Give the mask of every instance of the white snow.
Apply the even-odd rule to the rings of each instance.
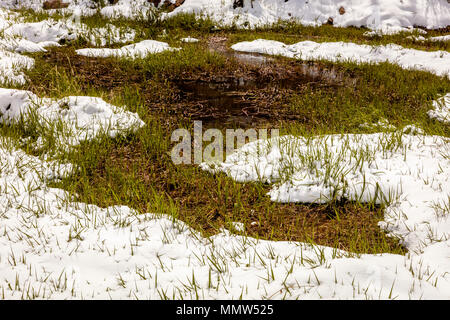
[[[51,18],[37,22],[24,22],[23,17],[8,10],[0,8],[0,31],[2,34],[0,41],[0,46],[10,51],[23,52],[32,52],[45,51],[44,47],[51,46],[58,46],[59,42],[70,41],[77,39],[84,39],[92,45],[97,45],[102,46],[133,41],[136,34],[134,29],[117,27],[111,24],[107,24],[103,27],[93,28],[89,27],[85,24],[79,22],[76,17],[65,18],[57,21]]]
[[[344,62],[349,61],[357,63],[377,63],[388,62],[398,65],[404,69],[421,70],[430,72],[440,76],[445,76],[450,77],[450,53],[446,51],[424,51],[404,48],[398,45],[392,44],[381,46],[359,45],[360,44],[341,42],[327,42],[319,43],[311,41],[303,41],[291,45],[287,45],[281,42],[270,40],[259,39],[252,41],[245,41],[234,44],[231,48],[237,51],[266,54],[271,55],[277,55],[304,60],[320,60],[322,59],[334,62]]]
[[[434,109],[428,111],[428,114],[430,118],[435,119],[438,121],[445,123],[450,123],[450,93],[447,93],[446,95],[433,102],[433,105]]]
[[[9,89],[0,89],[0,123],[16,123],[22,120],[25,125],[37,125],[40,136],[37,142],[38,147],[45,142],[46,135],[45,131],[49,131],[57,147],[64,149],[68,147],[77,145],[83,141],[91,140],[103,133],[113,137],[130,131],[134,131],[143,126],[144,124],[137,114],[107,103],[100,98],[77,96],[71,96],[56,101],[48,98],[41,99],[29,91]]]
[[[365,123],[358,125],[362,128],[364,128],[375,129],[379,131],[383,131],[387,130],[389,131],[396,130],[396,127],[391,124],[390,124],[388,120],[384,118],[382,118],[376,123]]]
[[[178,50],[178,48],[174,48],[170,47],[168,43],[154,40],[143,40],[141,42],[125,46],[118,49],[102,48],[90,48],[80,49],[76,50],[77,54],[86,56],[91,57],[114,57],[137,58],[144,58],[148,55],[158,53],[165,51],[169,51]]]
[[[49,19],[38,22],[23,22],[22,18],[16,14],[4,9],[0,9],[0,31],[2,35],[0,39],[0,83],[25,84],[25,78],[23,71],[27,69],[31,69],[34,65],[34,59],[14,53],[35,52],[39,52],[46,51],[45,47],[56,46],[60,46],[59,42],[63,40],[71,41],[76,39],[83,38],[93,45],[98,45],[102,46],[133,41],[135,37],[135,30],[120,28],[113,25],[109,24],[101,28],[90,28],[84,24],[78,23],[68,19],[57,21]]]
[[[187,0],[172,12],[162,14],[163,18],[173,16],[182,13],[194,13],[200,16],[208,16],[221,25],[235,25],[239,27],[251,27],[271,24],[281,21],[295,21],[307,25],[321,25],[331,17],[335,26],[341,27],[354,26],[359,27],[364,26],[384,34],[390,34],[409,30],[415,26],[423,26],[431,29],[450,26],[450,4],[445,0],[299,0],[260,0],[256,1],[244,0],[244,8],[233,9],[233,0]],[[69,14],[74,13],[85,16],[93,15],[98,9],[104,17],[110,18],[145,19],[153,15],[154,6],[146,0],[119,0],[115,5],[107,5],[101,8],[93,0],[65,0],[69,5],[68,9],[45,10],[50,13],[57,12]],[[44,0],[2,0],[0,6],[9,9],[28,8],[37,12],[43,11],[42,6]],[[338,13],[341,7],[345,9],[345,14]],[[160,1],[160,8],[164,1]]]
[[[444,41],[442,42],[450,41],[450,35],[446,35],[442,36],[438,36],[429,38],[430,41]]]
[[[331,17],[335,26],[342,27],[354,26],[358,27],[365,26],[375,30],[382,30],[386,33],[391,33],[388,29],[404,31],[415,26],[423,26],[431,29],[450,26],[450,4],[445,0],[316,0],[260,0],[256,1],[244,0],[244,8],[233,9],[233,0],[186,0],[185,3],[166,16],[170,17],[182,13],[194,13],[200,16],[207,16],[223,25],[232,25],[252,27],[276,23],[280,20],[289,21],[294,20],[306,25],[320,25],[324,23]],[[343,6],[345,13],[341,15],[338,10]]]
[[[14,47],[14,40],[27,41],[30,48],[22,44],[21,50],[30,52],[39,51],[34,49],[35,45],[43,47],[51,45],[58,45],[58,42],[65,40],[69,41],[81,38],[86,40],[93,45],[98,45],[102,46],[133,41],[135,37],[135,31],[130,29],[122,29],[110,24],[100,28],[89,28],[84,24],[78,23],[68,20],[55,21],[51,19],[33,23],[16,23],[4,30],[4,37],[3,42],[12,42]]]
[[[0,46],[9,51],[21,53],[27,52],[31,53],[36,52],[45,52],[47,47],[56,46],[60,46],[60,44],[56,42],[50,41],[45,41],[37,43],[24,39],[8,38],[0,39]]]
[[[426,31],[419,28],[408,27],[392,26],[383,26],[374,30],[365,32],[363,35],[367,37],[381,36],[386,35],[392,35],[402,33],[412,33],[426,35],[427,33]]]
[[[107,18],[117,19],[120,18],[135,19],[133,20],[142,19],[146,19],[152,15],[154,10],[154,6],[146,0],[119,0],[116,4],[112,5],[108,5],[104,7],[100,10],[101,15]]]
[[[422,36],[408,36],[405,38],[415,41],[425,41],[428,39]]]
[[[239,182],[260,181],[275,183],[269,194],[273,201],[282,202],[293,202],[322,203],[341,198],[363,202],[385,203],[389,204],[385,212],[385,222],[380,225],[390,233],[400,237],[406,247],[412,251],[421,249],[425,246],[440,239],[447,239],[450,234],[450,213],[435,206],[449,206],[450,186],[450,139],[437,136],[409,135],[400,131],[392,133],[381,133],[366,135],[330,135],[308,138],[286,136],[269,140],[260,140],[246,145],[230,156],[222,163],[202,163],[201,168],[213,172],[222,171]]]
[[[444,36],[431,37],[427,38],[422,36],[407,36],[406,38],[411,40],[423,42],[424,41],[429,41],[434,42],[441,41],[443,42],[450,41],[450,35],[446,35]]]
[[[233,229],[234,229],[239,232],[245,232],[245,224],[241,222],[232,222],[231,224]]]
[[[140,214],[125,206],[103,208],[75,201],[66,191],[48,186],[48,182],[58,180],[76,171],[75,166],[25,154],[10,138],[0,137],[0,299],[50,298],[55,299],[158,299],[166,297],[174,299],[282,299],[373,299],[450,299],[450,139],[436,136],[424,136],[422,130],[412,125],[391,133],[328,135],[310,138],[286,136],[247,144],[222,163],[202,164],[202,168],[214,172],[222,171],[239,181],[263,180],[273,185],[269,195],[274,202],[327,202],[331,197],[386,204],[385,217],[380,226],[392,236],[399,237],[410,252],[405,256],[386,254],[358,256],[331,248],[300,243],[264,241],[230,234],[226,229],[207,240],[180,221],[167,216],[150,213]],[[244,27],[295,19],[304,24],[319,25],[332,16],[335,26],[367,26],[381,34],[409,31],[416,25],[434,28],[450,25],[450,5],[444,0],[337,0],[258,0],[252,4],[246,0],[244,9],[232,10],[232,0],[187,0],[182,6],[166,16],[187,12],[208,14],[223,24],[237,24]],[[40,98],[28,91],[0,88],[0,124],[20,123],[36,130],[38,147],[44,145],[48,136],[56,141],[56,148],[64,149],[98,137],[102,132],[112,137],[136,130],[144,125],[138,115],[94,97]],[[24,70],[34,67],[34,60],[14,52],[36,52],[62,41],[83,37],[93,45],[102,46],[133,41],[136,32],[113,27],[91,29],[69,20],[28,23],[18,20],[16,14],[0,9],[0,83],[25,84]],[[444,51],[428,52],[393,45],[372,47],[347,43],[318,43],[307,41],[288,46],[276,41],[257,40],[233,45],[234,50],[286,56],[297,59],[366,62],[377,63],[387,61],[408,69],[424,70],[443,76],[450,76],[450,54]],[[149,54],[176,49],[163,42],[147,40],[117,49],[80,49],[77,53],[89,56],[142,58]],[[114,18],[138,18],[150,15],[153,7],[145,1],[119,0],[118,4],[100,9],[103,16]],[[428,116],[449,124],[450,93],[434,102]],[[89,0],[68,0],[70,8],[57,11],[87,15],[95,13],[97,5]],[[12,9],[22,7],[41,11],[43,0],[1,0],[0,7]],[[395,130],[384,119],[371,126]],[[231,227],[245,233],[245,224],[233,222]],[[345,8],[346,14],[338,14],[340,6]]]
[[[23,71],[34,67],[34,59],[16,53],[10,52],[5,50],[0,47],[0,83],[23,84],[26,82],[25,77]]]
[[[120,206],[104,208],[76,202],[63,190],[48,187],[47,182],[64,176],[76,169],[71,166],[39,159],[14,148],[9,140],[0,137],[0,161],[2,168],[0,176],[0,292],[4,299],[30,299],[35,298],[70,299],[161,299],[165,295],[171,299],[228,299],[241,297],[245,299],[318,299],[389,299],[450,299],[450,291],[448,254],[450,250],[449,240],[431,244],[423,253],[403,256],[390,254],[353,256],[331,248],[292,242],[273,242],[232,235],[225,230],[207,240],[182,223],[167,216],[137,213],[128,207]]]
[[[194,43],[199,41],[198,39],[194,38],[189,36],[189,37],[182,38],[181,41],[187,43]]]
[[[7,10],[0,8],[0,31],[5,29],[13,24],[16,19],[18,18],[18,14],[9,10]]]

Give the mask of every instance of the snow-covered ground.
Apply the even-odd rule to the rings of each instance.
[[[433,105],[434,109],[428,111],[428,113],[429,117],[435,119],[444,123],[450,123],[450,93],[446,94],[446,95],[435,101],[433,101]]]
[[[104,7],[100,10],[101,15],[107,18],[117,19],[117,18],[140,19],[145,19],[152,15],[155,9],[153,5],[146,0],[119,0],[116,4],[112,5],[108,5]],[[161,5],[163,2],[161,0]]]
[[[41,12],[56,13],[71,14],[75,12],[80,15],[86,16],[90,16],[96,13],[98,9],[98,1],[92,0],[63,0],[62,3],[67,3],[70,5],[66,8],[60,9],[56,9],[44,10],[43,5],[46,0],[1,0],[0,7],[8,9],[29,9],[35,12]]]
[[[105,27],[99,28],[90,28],[86,25],[69,18],[58,21],[51,19],[43,20],[39,22],[23,22],[23,19],[14,15],[3,9],[0,9],[0,30],[2,33],[2,38],[0,41],[0,45],[9,48],[9,50],[20,52],[28,52],[43,51],[43,48],[50,45],[57,46],[62,41],[69,41],[77,39],[83,39],[94,45],[104,46],[119,43],[126,43],[134,40],[136,34],[135,30],[120,28],[108,23]],[[41,50],[37,50],[36,47],[41,47]],[[19,46],[15,45],[18,43],[22,44]]]
[[[270,242],[230,234],[226,230],[206,240],[182,223],[165,216],[150,214],[139,215],[127,207],[119,206],[102,209],[97,206],[74,202],[65,191],[48,187],[46,182],[62,177],[76,169],[69,165],[39,159],[14,148],[7,139],[1,138],[0,159],[2,166],[0,173],[0,290],[2,297],[9,299],[32,298],[107,298],[176,298],[241,298],[254,299],[266,298],[387,299],[450,299],[449,267],[450,240],[433,238],[448,235],[449,213],[427,207],[444,195],[448,187],[448,164],[441,163],[444,172],[433,178],[432,174],[438,171],[436,164],[443,146],[447,141],[438,137],[404,136],[406,160],[403,165],[396,152],[386,154],[388,158],[395,158],[390,173],[397,171],[407,178],[409,168],[414,172],[408,175],[420,184],[416,191],[427,191],[419,199],[429,200],[419,204],[418,200],[409,205],[406,219],[399,213],[400,207],[394,206],[387,215],[386,227],[404,231],[409,227],[413,235],[411,243],[426,242],[422,250],[404,256],[388,254],[354,256],[331,248],[292,242]],[[374,135],[360,138],[368,143],[379,142]],[[430,213],[420,217],[415,210],[423,209]],[[445,188],[434,196],[430,193],[433,188]],[[330,137],[337,144],[343,141],[338,137]],[[428,222],[432,222],[428,229],[423,227]],[[431,242],[425,235],[439,241]],[[425,179],[430,179],[429,186],[425,185]],[[399,177],[393,176],[393,180],[398,181]]]
[[[257,40],[240,42],[233,45],[231,48],[237,51],[275,55],[304,60],[325,60],[336,62],[376,63],[387,62],[398,65],[405,69],[422,70],[431,72],[437,75],[450,77],[450,53],[446,51],[425,51],[413,49],[407,49],[395,44],[391,44],[384,46],[361,45],[353,43],[339,42],[327,42],[319,43],[311,41],[304,41],[289,45],[283,43],[278,41],[259,39]]]
[[[342,27],[354,26],[359,27],[364,26],[382,33],[387,34],[410,30],[413,26],[420,26],[432,29],[450,25],[450,3],[446,0],[293,0],[243,0],[243,8],[238,7],[234,8],[234,0],[186,0],[182,5],[167,14],[163,13],[162,17],[170,17],[182,13],[194,13],[200,16],[207,16],[214,20],[221,25],[236,25],[242,27],[250,27],[275,23],[281,20],[290,21],[296,21],[306,25],[320,25],[332,19],[335,26]],[[107,4],[100,8],[94,0],[65,0],[69,5],[67,9],[47,10],[49,12],[75,13],[81,15],[91,15],[99,11],[106,18],[127,18],[132,19],[147,18],[152,15],[155,7],[146,0],[120,0],[114,5]],[[11,9],[25,8],[37,11],[42,11],[44,0],[4,0],[0,3],[0,7]],[[164,1],[160,1],[159,8],[163,5]],[[170,0],[172,4],[176,0]]]
[[[186,0],[184,4],[166,15],[171,16],[181,13],[195,13],[199,15],[208,16],[221,24],[230,25],[235,24],[239,26],[252,26],[272,24],[282,20],[294,20],[306,25],[320,25],[327,22],[329,18],[333,18],[333,25],[341,27],[355,26],[357,27],[364,26],[377,30],[383,30],[387,33],[402,31],[409,27],[420,26],[431,28],[445,27],[450,24],[450,4],[445,0],[321,0],[312,1],[308,0],[260,0],[256,1],[244,0],[244,7],[233,9],[234,0]]]
[[[144,58],[148,55],[162,52],[167,51],[179,50],[179,48],[174,48],[170,47],[168,43],[158,41],[154,40],[143,40],[143,41],[133,44],[122,47],[118,49],[102,48],[87,48],[75,50],[78,54],[90,57],[98,57],[139,58]]]
[[[444,41],[442,42],[450,41],[450,35],[447,35],[443,36],[438,36],[429,38],[430,41]]]
[[[240,182],[259,181],[275,183],[269,194],[272,201],[285,202],[325,203],[335,199],[348,199],[353,201],[381,203],[391,203],[385,212],[385,222],[381,225],[387,231],[403,239],[403,243],[410,251],[417,251],[432,242],[447,238],[450,234],[450,215],[448,211],[450,191],[450,139],[434,136],[410,135],[400,132],[364,135],[333,135],[307,139],[287,136],[270,140],[261,140],[247,145],[228,157],[224,163],[203,163],[201,168],[213,172],[221,171]],[[447,213],[443,208],[447,207]]]
[[[34,59],[15,53],[0,48],[0,83],[24,84],[26,80],[23,71],[34,67]]]
[[[65,150],[69,147],[77,145],[84,141],[93,139],[104,133],[111,137],[137,130],[144,125],[143,121],[135,114],[113,105],[107,103],[100,98],[76,96],[72,96],[57,100],[36,97],[32,92],[26,91],[0,88],[0,123],[21,123],[25,126],[36,128],[39,137],[35,144],[37,148],[45,144],[48,137],[55,142],[57,148]]]
[[[118,0],[115,4],[111,4],[107,1],[104,2],[105,6],[99,6],[99,1],[89,0],[62,0],[63,3],[69,4],[67,8],[44,10],[43,7],[44,0],[2,0],[0,6],[9,9],[30,9],[36,12],[60,13],[68,15],[73,14],[84,16],[91,16],[98,12],[106,18],[119,19],[117,18],[140,19],[146,19],[152,16],[155,8],[153,4],[146,0]],[[161,1],[160,5],[162,5],[164,1]],[[174,0],[169,2],[175,2]]]
[[[189,43],[194,43],[199,41],[198,39],[191,37],[187,37],[180,39],[182,42]]]

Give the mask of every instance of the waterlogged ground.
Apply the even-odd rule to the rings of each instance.
[[[164,299],[246,298],[251,299],[448,299],[450,295],[449,269],[450,197],[449,117],[450,67],[449,42],[417,38],[447,36],[447,29],[366,35],[367,29],[276,25],[252,31],[217,26],[209,20],[197,20],[191,15],[181,15],[162,21],[105,18],[104,11],[70,24],[58,23],[66,18],[56,14],[49,23],[47,13],[1,10],[0,26],[4,34],[0,48],[0,176],[0,297],[7,299],[63,298]],[[232,156],[200,164],[193,156],[198,146],[190,139],[192,162],[179,165],[172,163],[171,150],[178,142],[171,139],[173,130],[185,128],[194,137],[194,121],[201,121],[203,131],[217,128],[216,143],[232,129],[278,129],[283,137],[248,144]],[[226,150],[225,141],[215,152]],[[211,143],[205,139],[203,149]]]

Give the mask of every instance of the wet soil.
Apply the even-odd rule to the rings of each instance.
[[[355,79],[346,76],[336,68],[329,68],[319,63],[306,63],[285,60],[281,61],[263,55],[235,52],[228,48],[225,37],[211,37],[208,42],[208,49],[238,62],[242,70],[229,70],[228,73],[205,77],[186,76],[172,80],[178,90],[180,98],[180,109],[183,110],[183,114],[193,120],[202,120],[207,127],[225,128],[272,127],[284,121],[301,121],[302,117],[293,112],[288,107],[290,95],[301,93],[307,86],[320,87],[335,87],[344,85],[355,85]]]

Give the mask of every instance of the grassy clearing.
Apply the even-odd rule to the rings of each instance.
[[[266,108],[265,120],[285,133],[309,135],[343,132],[372,132],[380,130],[361,127],[364,122],[373,123],[385,118],[393,125],[401,127],[407,124],[416,124],[430,134],[450,136],[450,127],[428,119],[426,113],[432,100],[450,91],[450,81],[424,72],[406,71],[389,64],[378,65],[332,64],[324,62],[306,63],[321,70],[334,70],[352,81],[329,84],[323,79],[313,81],[294,75],[300,62],[282,59],[262,68],[243,65],[232,57],[210,52],[205,42],[211,35],[228,38],[228,43],[259,38],[273,39],[291,43],[303,40],[326,41],[349,41],[374,44],[383,44],[393,41],[403,45],[425,49],[422,44],[407,42],[402,35],[369,40],[362,36],[363,30],[353,28],[341,29],[328,26],[313,28],[294,25],[289,27],[280,25],[269,30],[237,31],[232,28],[215,32],[211,21],[194,19],[192,15],[185,15],[166,21],[136,22],[120,21],[119,24],[140,30],[138,39],[151,38],[168,41],[170,45],[184,48],[177,52],[156,54],[144,59],[129,61],[121,59],[93,59],[77,56],[74,50],[85,45],[80,42],[32,55],[36,60],[36,67],[28,72],[29,81],[23,88],[42,96],[58,98],[70,95],[98,96],[113,104],[126,105],[129,110],[136,112],[148,124],[135,134],[115,139],[104,137],[97,141],[86,143],[61,157],[81,168],[75,175],[55,185],[71,192],[81,201],[106,206],[117,204],[124,204],[144,212],[166,213],[184,221],[205,235],[215,234],[223,227],[233,230],[232,221],[245,223],[245,234],[262,239],[306,241],[359,253],[393,252],[401,254],[406,252],[396,240],[388,238],[378,227],[377,222],[383,219],[383,208],[359,203],[335,202],[327,205],[279,204],[271,202],[267,196],[268,186],[261,183],[238,183],[223,175],[212,176],[195,166],[175,166],[171,161],[169,153],[173,145],[170,141],[171,132],[179,127],[191,128],[199,103],[207,110],[210,102],[193,99],[182,94],[175,80],[190,79],[215,82],[220,78],[248,77],[257,82],[269,84],[263,88],[251,90],[242,95],[242,99]],[[31,131],[15,126],[9,127],[2,125],[1,134],[18,138],[34,135]],[[298,81],[295,87],[284,90],[274,89],[270,83],[281,79]],[[91,26],[103,26],[106,21],[97,16],[82,19]],[[179,43],[180,38],[188,35],[200,38],[201,43],[187,44]],[[450,49],[441,43],[426,44],[426,50]],[[255,112],[249,126],[260,126],[261,112]],[[218,113],[215,120],[222,122],[230,115]],[[31,143],[24,143],[23,148],[31,153]],[[285,74],[279,70],[289,70]]]

